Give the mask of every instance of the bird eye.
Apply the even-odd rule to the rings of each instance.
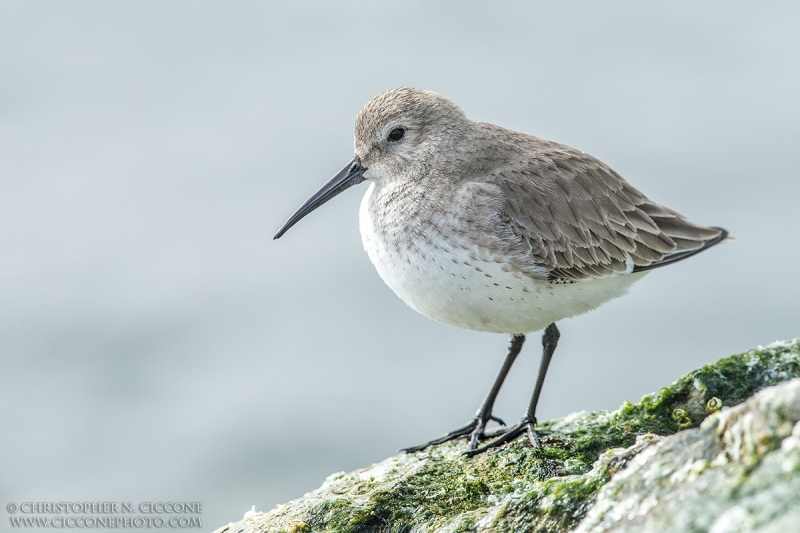
[[[405,133],[405,129],[401,128],[397,128],[393,130],[392,130],[388,136],[388,140],[391,142],[395,142],[398,141],[403,138],[403,137]]]

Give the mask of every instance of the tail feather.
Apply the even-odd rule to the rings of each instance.
[[[679,237],[675,239],[676,243],[684,246],[679,246],[677,251],[665,255],[659,260],[646,265],[635,265],[632,271],[633,273],[645,271],[674,263],[690,257],[707,249],[721,242],[729,237],[729,233],[726,229],[718,227],[702,228],[705,230],[715,230],[718,232],[712,237],[693,242]],[[688,249],[692,244],[698,244]]]

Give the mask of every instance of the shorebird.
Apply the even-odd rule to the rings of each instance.
[[[359,220],[363,245],[383,281],[412,309],[438,322],[473,330],[511,335],[506,361],[471,422],[423,445],[404,449],[407,453],[459,438],[469,438],[469,456],[500,446],[526,433],[534,446],[541,446],[536,430],[536,408],[548,367],[559,338],[556,322],[591,310],[627,292],[630,285],[654,269],[688,258],[728,238],[725,228],[697,226],[678,213],[648,199],[602,161],[568,146],[471,119],[452,101],[434,92],[402,87],[377,94],[356,116],[353,160],[291,215],[273,237],[278,239],[299,220],[346,189],[363,182],[370,184],[360,205]],[[543,350],[537,379],[527,411],[519,423],[494,433],[495,439],[480,447],[489,420],[504,423],[492,413],[495,399],[528,334],[543,329]]]

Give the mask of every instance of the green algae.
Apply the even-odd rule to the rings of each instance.
[[[800,376],[800,344],[796,341],[789,343],[779,343],[731,356],[692,372],[654,394],[644,396],[640,402],[633,404],[627,402],[609,418],[605,412],[593,413],[578,422],[579,427],[572,428],[563,438],[573,444],[572,453],[581,457],[587,463],[593,462],[603,450],[616,447],[626,447],[633,444],[637,436],[649,433],[664,436],[673,434],[680,430],[698,426],[710,413],[706,406],[732,406],[737,405],[763,388]],[[542,428],[553,427],[554,423],[543,423]]]
[[[365,470],[331,476],[319,490],[268,514],[268,520],[254,531],[406,532],[437,530],[462,532],[480,530],[538,532],[572,531],[586,515],[602,487],[638,453],[658,439],[653,435],[668,436],[687,428],[698,427],[704,419],[724,406],[736,406],[763,388],[800,376],[800,342],[777,344],[732,356],[697,370],[635,404],[627,402],[615,412],[580,413],[540,424],[542,448],[534,448],[523,438],[470,459],[464,455],[465,441],[435,446],[414,454],[396,456]]]

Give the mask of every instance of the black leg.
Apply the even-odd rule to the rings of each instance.
[[[495,400],[509,371],[520,351],[525,340],[525,336],[520,334],[511,337],[507,356],[499,373],[496,378],[492,387],[480,406],[471,422],[466,425],[451,432],[444,436],[421,445],[411,447],[400,450],[409,453],[419,451],[429,446],[469,436],[470,440],[469,449],[473,450],[477,448],[479,439],[483,437],[487,423],[492,419],[505,426],[502,420],[492,415],[492,411]]]
[[[541,391],[548,368],[559,339],[560,334],[554,322],[546,328],[542,338],[543,350],[542,357],[534,391],[525,416],[520,423],[508,429],[500,434],[497,439],[480,448],[470,450],[467,454],[472,456],[502,445],[513,440],[523,433],[527,432],[532,444],[537,447],[542,446],[535,430],[536,420],[535,413]]]

